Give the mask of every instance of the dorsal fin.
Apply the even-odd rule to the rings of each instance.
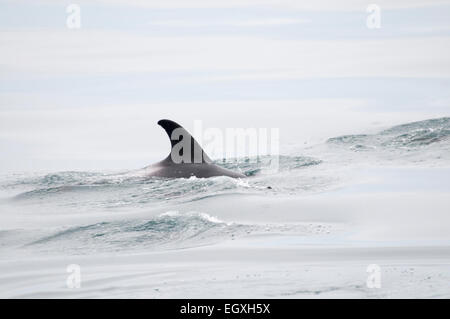
[[[166,159],[167,161],[176,162],[177,164],[181,163],[173,160],[175,155],[178,161],[178,157],[183,163],[187,163],[189,159],[191,161],[188,163],[210,163],[211,159],[207,155],[198,143],[187,130],[177,123],[173,121],[167,119],[163,119],[157,122],[166,132],[170,140],[171,144],[171,152]],[[187,146],[187,142],[183,142],[184,139],[190,139],[190,157],[189,154],[184,155],[183,153],[187,147],[179,147],[183,145]]]

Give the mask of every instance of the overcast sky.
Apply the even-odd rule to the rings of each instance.
[[[319,142],[339,134],[370,132],[393,124],[450,115],[450,1],[416,0],[376,1],[381,10],[381,28],[367,28],[367,6],[373,1],[359,1],[231,0],[150,0],[77,1],[81,11],[81,29],[69,29],[66,24],[68,0],[0,1],[0,171],[110,169],[139,168],[164,157],[169,151],[168,139],[156,123],[160,118],[170,118],[192,130],[195,120],[202,120],[204,127],[233,128],[260,127],[280,129],[281,149],[285,146]]]

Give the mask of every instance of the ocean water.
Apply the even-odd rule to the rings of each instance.
[[[11,173],[0,176],[0,295],[4,297],[183,297],[226,296],[234,291],[239,296],[287,297],[335,296],[342,297],[385,297],[396,296],[419,297],[448,297],[450,235],[449,214],[450,168],[450,117],[399,125],[373,134],[359,133],[329,138],[325,143],[311,146],[298,145],[279,157],[279,169],[275,172],[268,169],[276,159],[272,156],[219,160],[217,164],[243,173],[249,177],[241,180],[226,177],[177,179],[147,178],[144,170],[29,173]],[[387,290],[368,290],[365,281],[365,267],[371,262],[384,264],[387,277],[392,276]],[[65,287],[65,263],[85,265],[91,276],[85,285],[90,289],[71,290]],[[335,270],[337,266],[343,275],[340,280],[324,274]],[[402,290],[406,282],[414,282],[423,289]],[[109,274],[110,280],[100,280],[105,273]],[[373,249],[373,260],[365,255]],[[301,274],[308,271],[313,275],[308,278]],[[301,287],[292,284],[293,277]],[[282,265],[272,265],[277,259]],[[271,285],[277,289],[266,290]]]

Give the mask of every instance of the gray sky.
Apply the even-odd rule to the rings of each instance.
[[[381,9],[381,29],[369,29],[366,24],[368,1],[324,1],[264,0],[190,1],[186,0],[144,1],[133,0],[95,1],[78,1],[81,11],[81,29],[69,29],[66,25],[68,1],[6,1],[0,0],[0,171],[139,168],[167,155],[169,146],[165,133],[155,123],[162,118],[170,118],[192,129],[195,120],[203,120],[203,127],[253,127],[280,128],[281,146],[318,142],[335,135],[371,131],[394,124],[434,117],[450,115],[450,1],[409,0],[375,2]]]

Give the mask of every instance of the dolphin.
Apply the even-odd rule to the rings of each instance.
[[[194,176],[198,178],[206,178],[218,176],[226,176],[234,178],[242,178],[247,177],[240,173],[229,170],[214,164],[205,152],[189,132],[176,122],[166,119],[157,122],[166,132],[171,142],[171,152],[165,159],[157,163],[151,165],[144,168],[147,176],[152,177],[177,178],[189,178]]]

